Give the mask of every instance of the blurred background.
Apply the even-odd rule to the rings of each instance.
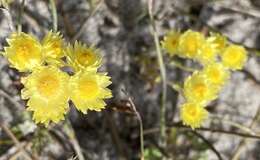
[[[98,46],[104,58],[104,64],[101,70],[107,72],[112,78],[113,83],[110,87],[114,97],[107,101],[108,105],[106,109],[101,112],[89,112],[86,116],[71,107],[65,121],[57,124],[52,124],[47,128],[35,125],[29,112],[25,112],[25,103],[20,97],[21,86],[19,73],[8,66],[7,60],[0,56],[0,160],[17,159],[64,160],[68,159],[91,160],[131,160],[140,159],[140,139],[138,119],[130,104],[127,96],[122,89],[131,97],[142,119],[144,130],[144,160],[159,160],[163,159],[176,160],[260,160],[260,127],[259,123],[260,89],[260,0],[154,0],[153,7],[153,13],[158,34],[161,41],[167,31],[173,29],[183,31],[190,29],[196,30],[207,34],[212,31],[226,35],[231,42],[240,44],[246,47],[249,53],[249,59],[244,69],[233,73],[231,79],[226,86],[217,100],[210,104],[206,109],[216,117],[221,117],[221,120],[208,120],[202,128],[194,131],[182,125],[179,116],[179,106],[183,101],[183,97],[171,87],[171,83],[181,83],[191,73],[171,63],[172,59],[164,53],[164,61],[166,66],[167,78],[169,83],[166,103],[167,147],[162,148],[158,142],[159,136],[161,87],[160,74],[148,11],[148,0],[55,0],[58,14],[58,29],[64,36],[67,42],[81,41],[87,44]],[[23,32],[34,34],[40,39],[52,28],[52,18],[49,0],[25,0],[24,13],[21,18]],[[4,9],[0,10],[0,46],[1,52],[6,44],[6,39],[11,33],[9,22],[10,18]],[[18,19],[21,1],[15,0],[10,5],[10,13],[15,23]],[[192,61],[176,58],[177,64],[188,67],[197,67]]]

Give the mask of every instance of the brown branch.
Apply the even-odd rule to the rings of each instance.
[[[195,131],[191,131],[191,132],[202,140],[204,140],[202,141],[208,145],[208,148],[209,146],[211,150],[215,153],[219,160],[223,160],[222,156],[221,155],[213,145],[214,144],[210,144],[212,143],[204,137],[204,136],[199,133]]]
[[[215,133],[217,133],[231,135],[242,137],[254,139],[260,140],[260,136],[256,135],[248,134],[243,133],[234,131],[225,130],[221,128],[220,129],[216,129],[210,128],[202,127],[195,130],[201,131]],[[189,131],[193,130],[187,126],[185,126],[180,123],[173,123],[168,125],[167,126],[167,130],[170,130],[172,128],[178,128],[183,129]],[[144,135],[152,134],[156,133],[160,131],[159,128],[151,128],[153,129],[145,130],[144,131]]]
[[[141,147],[140,145],[141,149],[141,160],[144,160],[144,145],[143,130],[143,126],[142,119],[138,111],[137,110],[135,105],[131,97],[129,95],[128,99],[134,111],[139,122],[140,128],[140,143]]]
[[[4,129],[3,130],[7,135],[14,143],[19,150],[20,150],[23,155],[25,159],[29,160],[33,160],[32,159],[29,154],[23,147],[23,146],[19,141],[8,127],[4,124],[0,122],[0,128]]]
[[[125,90],[122,90],[123,93],[127,96],[128,96],[128,100],[131,106],[131,107],[133,110],[138,120],[140,128],[140,142],[141,156],[141,160],[144,160],[144,140],[143,136],[144,138],[143,130],[143,126],[142,119],[138,111],[137,110],[135,105],[132,99]]]
[[[247,138],[243,138],[240,142],[238,146],[235,150],[233,156],[229,159],[233,160],[237,160],[239,157],[241,153],[243,148],[247,141]],[[255,114],[255,115],[252,120],[249,126],[249,128],[253,128],[255,124],[256,124],[258,119],[259,119],[260,110],[260,106],[259,106],[256,113]]]

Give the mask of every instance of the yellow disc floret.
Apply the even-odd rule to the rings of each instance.
[[[179,52],[180,52],[179,56],[186,58],[192,58],[196,57],[205,41],[205,39],[203,35],[201,33],[189,30],[188,30],[181,35],[179,39]]]
[[[247,59],[247,53],[244,47],[236,45],[231,45],[226,48],[221,56],[223,65],[228,68],[233,70],[237,70],[242,69]]]
[[[27,104],[28,106],[27,110],[33,111],[33,119],[38,123],[43,123],[47,126],[50,121],[57,122],[63,119],[68,107],[69,92],[68,91],[67,83],[69,80],[69,76],[65,73],[61,71],[57,68],[53,66],[44,66],[38,68],[32,72],[29,76],[23,78],[22,81],[24,88],[22,91],[22,99],[29,99]]]
[[[215,48],[220,55],[225,48],[226,48],[227,42],[227,38],[225,36],[218,33],[211,33],[211,36],[206,40],[209,41],[215,45]]]
[[[3,52],[3,54],[8,60],[11,64],[11,66],[22,72],[26,71],[30,71],[34,69],[37,66],[41,65],[43,61],[42,56],[42,51],[40,43],[33,36],[23,33],[13,33],[9,39],[7,41],[9,45],[9,46],[4,48],[6,52]]]
[[[85,69],[89,70],[90,69],[97,69],[98,66],[99,68],[101,61],[101,57],[97,50],[95,48],[91,47],[87,47],[86,45],[79,42],[75,42],[74,46],[69,46],[67,50],[66,49],[67,59],[69,64],[75,71],[79,71]]]
[[[200,49],[199,54],[197,54],[196,59],[204,65],[211,63],[216,61],[217,51],[216,53],[215,45],[209,42],[210,41],[205,41],[205,43],[203,43]]]
[[[202,71],[209,83],[213,84],[214,85],[218,88],[221,88],[225,83],[228,79],[230,75],[229,71],[220,63],[213,63],[208,65],[202,70],[204,71]]]
[[[185,80],[184,87],[184,95],[187,101],[197,103],[206,104],[213,100],[217,97],[216,89],[214,88],[215,86],[210,84],[207,80],[205,76],[199,72],[194,72],[193,75],[192,75]]]
[[[60,57],[61,59],[64,55],[64,41],[62,37],[59,32],[54,32],[50,31],[44,38],[42,42],[43,50],[43,55],[48,64],[56,61],[60,61]]]
[[[189,126],[193,129],[200,127],[204,121],[208,116],[208,114],[207,110],[203,107],[195,103],[186,103],[181,106],[181,119],[183,122],[183,124]]]
[[[106,74],[93,72],[86,71],[82,71],[71,77],[70,83],[71,99],[74,104],[75,104],[76,108],[86,114],[87,110],[92,110],[99,111],[104,108],[106,104],[105,105],[104,99],[111,98],[112,96],[111,91],[106,87],[111,84],[110,77],[106,76]]]
[[[171,31],[169,32],[168,32],[164,38],[164,40],[162,42],[162,48],[163,48],[171,55],[173,55],[177,53],[178,52],[178,48],[179,38],[181,34],[180,33],[180,32],[175,31]]]

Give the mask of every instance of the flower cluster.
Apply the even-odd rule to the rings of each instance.
[[[13,33],[7,41],[9,46],[5,47],[2,54],[7,58],[10,63],[10,66],[21,72],[25,72],[27,76],[21,78],[21,81],[24,86],[21,93],[23,99],[28,100],[27,104],[28,110],[33,111],[33,118],[36,123],[41,123],[48,125],[51,121],[56,123],[64,119],[64,116],[69,108],[69,99],[74,103],[76,108],[85,114],[89,110],[99,111],[105,107],[104,99],[111,98],[113,93],[107,88],[111,83],[110,78],[106,73],[98,73],[98,69],[101,64],[101,56],[98,51],[98,50],[93,47],[89,47],[82,43],[76,41],[74,45],[66,44],[59,32],[54,32],[50,31],[40,42],[33,36],[22,32],[20,33]],[[74,72],[69,75],[66,71],[67,67]]]
[[[194,60],[198,62],[203,66],[202,69],[194,71],[185,81],[184,84],[183,92],[186,102],[182,105],[181,110],[181,118],[184,124],[189,126],[194,129],[200,127],[204,120],[208,117],[208,113],[205,108],[211,101],[216,99],[219,93],[225,84],[228,80],[230,76],[230,70],[241,70],[247,59],[247,54],[245,49],[241,46],[233,44],[228,43],[227,38],[219,34],[213,33],[209,37],[205,37],[204,35],[199,32],[189,30],[183,33],[174,31],[170,31],[164,38],[162,42],[162,47],[172,56],[176,55],[180,57]]]

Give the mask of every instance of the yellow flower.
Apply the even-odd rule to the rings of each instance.
[[[60,60],[64,55],[64,41],[60,33],[58,32],[54,32],[50,31],[44,38],[42,42],[43,50],[43,55],[47,63],[59,62]]]
[[[104,99],[110,98],[113,96],[112,95],[111,91],[106,87],[111,84],[110,77],[106,76],[106,74],[104,73],[99,73],[86,71],[82,71],[71,77],[69,86],[70,84],[71,99],[74,104],[75,104],[76,108],[86,114],[87,110],[92,110],[99,111],[104,108],[105,108],[106,102],[105,104]]]
[[[13,33],[10,38],[7,41],[9,45],[9,47],[5,47],[5,52],[2,53],[8,60],[11,64],[11,66],[23,72],[26,71],[30,71],[34,69],[37,66],[41,65],[43,61],[42,57],[41,46],[37,39],[30,35],[23,33]]]
[[[22,89],[22,99],[29,99],[27,103],[28,107],[27,109],[33,112],[33,119],[38,123],[43,123],[47,126],[50,121],[57,122],[64,119],[64,115],[68,108],[69,93],[67,84],[69,80],[69,76],[54,66],[42,66],[33,71],[29,76],[22,78],[22,82],[24,86],[24,89]]]
[[[198,104],[194,103],[186,103],[181,106],[181,120],[182,120],[184,125],[190,126],[192,129],[199,128],[207,117],[208,117],[208,113],[206,109]]]
[[[197,54],[196,59],[204,65],[211,63],[216,61],[217,51],[216,53],[215,45],[207,41],[204,42],[206,43],[203,43],[200,49],[199,54]]]
[[[200,103],[204,105],[205,105],[216,98],[217,96],[217,91],[215,88],[215,86],[210,84],[207,80],[204,75],[199,72],[194,72],[193,75],[189,76],[185,81],[184,86],[184,95],[187,101],[196,103]]]
[[[202,71],[205,76],[210,83],[221,88],[229,78],[230,74],[228,70],[220,63],[213,63],[208,65],[202,70],[204,71]]]
[[[223,65],[226,67],[230,68],[228,69],[237,70],[242,69],[247,59],[247,53],[244,47],[236,45],[231,45],[226,48],[221,56]]]
[[[179,48],[180,56],[186,58],[193,58],[198,54],[200,50],[202,45],[205,43],[205,39],[203,35],[201,33],[190,30],[188,30],[180,36],[179,41]]]
[[[168,32],[164,38],[164,40],[160,43],[162,44],[162,48],[163,48],[171,55],[173,55],[177,53],[178,51],[178,43],[180,35],[181,35],[180,32],[175,31],[171,31],[169,32]]]
[[[227,38],[225,36],[218,33],[211,33],[211,35],[207,40],[214,44],[216,49],[218,53],[221,53],[225,48],[227,44]]]
[[[91,69],[89,70],[95,69],[95,70],[100,66],[101,62],[101,56],[95,48],[91,47],[87,47],[86,45],[79,42],[75,42],[74,46],[69,46],[66,52],[67,56],[67,59],[69,64],[75,71],[79,71],[83,69]]]

